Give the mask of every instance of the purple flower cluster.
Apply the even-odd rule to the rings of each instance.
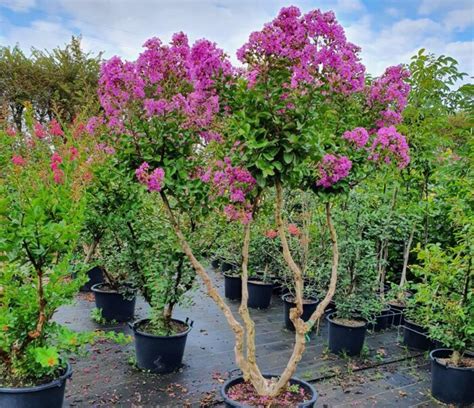
[[[281,62],[288,67],[291,77],[289,86],[294,89],[311,85],[318,88],[327,82],[334,91],[346,94],[363,90],[365,78],[365,67],[360,61],[358,54],[360,48],[347,41],[342,26],[336,21],[334,13],[314,10],[302,16],[298,7],[292,7],[282,8],[278,16],[270,23],[266,24],[262,30],[251,34],[248,42],[238,50],[237,56],[240,61],[249,64],[248,76],[249,86],[253,86],[260,78],[265,78],[268,62],[275,63]]]
[[[353,130],[344,132],[343,137],[343,138],[347,140],[355,145],[357,149],[362,149],[367,143],[369,139],[369,135],[366,129],[361,127],[358,127]]]
[[[330,154],[326,154],[323,158],[319,165],[319,178],[315,185],[320,186],[325,188],[329,188],[342,179],[348,176],[349,172],[352,167],[352,163],[350,159],[345,156],[337,156]]]
[[[409,146],[404,136],[397,132],[396,128],[393,126],[388,127],[383,127],[378,130],[375,138],[370,148],[370,154],[369,159],[378,162],[382,162],[389,164],[394,161],[400,169],[404,168],[410,163],[409,150]]]
[[[410,89],[410,85],[405,81],[410,77],[410,72],[400,65],[387,68],[382,76],[374,81],[368,90],[368,102],[370,107],[377,109],[380,117],[376,123],[379,128],[381,127],[395,125],[401,122],[402,118],[401,114],[406,106]]]
[[[145,118],[175,114],[184,128],[202,129],[208,127],[219,110],[219,100],[215,87],[217,79],[232,75],[232,67],[222,50],[208,40],[199,40],[191,47],[185,34],[177,32],[169,45],[165,45],[157,38],[150,39],[145,42],[143,51],[135,62],[125,62],[116,56],[102,65],[99,82],[99,98],[106,115],[109,127],[124,129],[123,121],[131,111]]]
[[[223,209],[229,220],[239,220],[243,223],[248,223],[251,219],[251,214],[249,206],[247,202],[247,196],[254,188],[256,181],[248,170],[239,167],[233,166],[229,157],[225,157],[223,161],[218,161],[213,168],[210,168],[205,171],[201,171],[199,178],[206,183],[211,183],[216,196],[225,198],[230,203]]]
[[[147,162],[143,162],[140,166],[135,172],[136,176],[140,183],[147,185],[149,191],[154,191],[158,192],[162,190],[165,173],[162,168],[156,168],[153,172],[149,173],[150,166]]]

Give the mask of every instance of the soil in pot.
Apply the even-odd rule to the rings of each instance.
[[[90,291],[92,286],[99,283],[103,283],[104,281],[103,273],[102,269],[98,265],[87,272],[88,282],[85,283],[80,289],[80,291],[85,292],[86,292]]]
[[[263,406],[280,407],[314,407],[318,395],[315,389],[307,382],[294,378],[291,379],[289,388],[277,397],[272,398],[259,396],[251,384],[244,382],[243,377],[237,377],[226,382],[221,389],[221,394],[225,402],[227,407],[259,407]],[[270,378],[275,376],[264,374],[264,378]]]
[[[125,297],[120,293],[110,288],[108,285],[102,283],[94,285],[91,289],[94,293],[95,297],[96,307],[101,310],[102,316],[106,321],[116,321],[120,322],[132,320],[134,315],[136,297],[134,295],[131,299]]]
[[[285,321],[285,325],[286,329],[291,331],[295,331],[294,325],[290,319],[290,309],[296,307],[295,300],[291,294],[287,294],[282,297],[284,304]],[[317,305],[320,304],[318,300],[314,298],[308,299],[303,299],[303,313],[301,317],[304,321],[308,320],[316,309]]]
[[[0,386],[0,407],[25,408],[61,408],[63,404],[65,390],[66,384],[66,380],[71,377],[72,373],[71,367],[68,363],[60,376],[54,379],[44,379],[45,383],[39,385],[27,387],[9,388]]]
[[[432,349],[432,341],[428,338],[427,334],[428,330],[417,324],[409,320],[405,319],[404,323],[403,344],[410,349],[417,350],[421,350],[426,351]]]
[[[368,323],[368,330],[378,332],[382,330],[385,330],[391,326],[391,323],[393,314],[390,308],[388,306],[387,308],[381,311],[379,315],[375,316],[375,323]]]
[[[333,313],[327,316],[326,318],[329,324],[328,339],[328,345],[331,352],[337,354],[344,353],[350,356],[354,356],[359,355],[362,350],[367,329],[367,322],[361,319],[345,319],[337,318],[337,314]]]
[[[273,283],[268,283],[260,280],[252,279],[248,281],[248,295],[249,293],[248,302],[248,306],[252,308],[262,309],[266,309],[270,306],[273,289]]]
[[[224,277],[224,281],[225,297],[231,300],[237,300],[241,299],[241,284],[242,286],[241,278],[240,276],[225,274]]]
[[[192,324],[175,319],[171,320],[171,330],[175,333],[167,335],[161,335],[153,334],[155,330],[148,319],[142,319],[130,325],[134,333],[137,363],[139,368],[155,373],[169,373],[181,367],[188,333],[190,332]]]
[[[452,349],[437,349],[430,352],[431,366],[431,390],[433,397],[447,404],[454,404],[464,406],[471,406],[474,402],[474,355],[469,354],[465,354],[458,367],[450,365],[450,358],[452,353]]]

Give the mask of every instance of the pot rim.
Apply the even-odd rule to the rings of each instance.
[[[133,323],[129,323],[129,327],[131,328],[134,333],[146,337],[158,339],[167,339],[180,338],[188,335],[192,328],[192,325],[188,322],[177,319],[170,319],[173,321],[178,322],[184,324],[188,326],[187,330],[183,332],[168,336],[163,336],[150,334],[139,330],[136,326],[145,321],[149,321],[151,319],[145,318],[134,321]]]
[[[431,361],[439,366],[447,369],[470,372],[474,372],[474,367],[456,367],[449,365],[444,365],[437,361],[438,357],[434,356],[435,353],[440,352],[447,352],[452,353],[454,349],[446,348],[439,348],[431,351],[429,355]],[[465,354],[467,354],[470,358],[474,358],[474,354],[466,350]]]
[[[244,376],[242,375],[236,377],[230,378],[222,385],[220,389],[220,393],[225,402],[233,405],[240,408],[247,408],[247,406],[243,405],[238,402],[228,398],[227,394],[227,390],[234,382],[237,383],[242,382]],[[305,385],[313,394],[311,399],[302,402],[297,406],[304,406],[308,405],[315,404],[319,395],[314,386],[309,383],[309,382],[302,380],[297,377],[291,377],[290,381],[292,380],[295,382]],[[280,377],[277,375],[265,373],[261,374],[265,378]]]
[[[302,306],[309,305],[318,304],[321,302],[315,297],[311,296],[309,297],[303,297],[303,300],[307,301],[311,301],[311,303],[302,304],[304,305]],[[282,301],[283,301],[290,304],[295,304],[295,302],[292,302],[286,299],[290,296],[294,297],[295,296],[290,293],[286,293],[281,296]]]
[[[248,279],[247,283],[248,285],[250,284],[261,287],[263,286],[270,287],[274,288],[274,283],[267,283],[261,280],[260,280],[253,278],[252,279]]]
[[[100,286],[108,284],[104,282],[99,282],[101,283],[97,283],[91,286],[91,291],[98,293],[105,294],[120,294],[120,292],[116,291],[108,291],[102,290],[98,287]],[[134,292],[134,296],[136,294],[135,290]]]
[[[237,279],[241,280],[241,278],[240,274],[236,275],[229,274],[226,272],[223,274],[225,278],[233,279]]]
[[[37,392],[56,387],[61,387],[66,380],[72,376],[72,368],[69,362],[67,362],[65,371],[62,375],[55,379],[47,383],[35,386],[25,387],[0,387],[0,394],[4,393],[5,394],[13,394],[32,393]]]
[[[366,329],[368,325],[368,322],[364,319],[360,317],[358,320],[364,321],[365,324],[362,326],[348,326],[334,321],[333,318],[333,316],[338,312],[331,312],[333,313],[329,313],[326,317],[326,320],[332,324],[342,327],[346,328],[355,329]]]

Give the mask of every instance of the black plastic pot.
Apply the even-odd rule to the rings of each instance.
[[[427,336],[428,330],[417,324],[409,320],[405,319],[404,324],[403,344],[410,349],[421,350],[426,351],[432,349],[432,344],[431,340]]]
[[[375,323],[368,323],[368,327],[367,325],[368,330],[374,331],[376,332],[387,329],[391,326],[392,316],[394,315],[389,307],[386,309],[382,310],[380,314],[379,315],[375,317]]]
[[[288,300],[294,296],[290,294],[286,294],[281,297],[284,303],[285,325],[286,329],[291,331],[295,331],[295,327],[290,319],[290,309],[295,308],[296,304],[292,301]],[[318,299],[312,298],[304,299],[308,302],[303,303],[303,313],[301,317],[304,321],[308,320],[316,309],[316,308],[319,303]]]
[[[66,384],[66,380],[72,376],[72,368],[68,363],[64,374],[55,380],[48,383],[32,387],[18,388],[4,388],[0,387],[0,407],[11,408],[61,408],[63,404]]]
[[[328,345],[331,352],[337,354],[344,352],[349,356],[354,356],[359,355],[362,350],[367,329],[367,322],[364,326],[358,327],[345,326],[334,321],[335,313],[327,315],[326,319],[329,325],[328,338]]]
[[[96,307],[100,309],[105,320],[110,321],[114,320],[120,322],[128,321],[134,318],[135,303],[136,299],[137,298],[127,299],[121,294],[115,291],[104,290],[100,287],[104,285],[101,283],[94,285],[91,289],[95,296]]]
[[[218,259],[213,259],[212,261],[211,259],[211,264],[212,268],[217,269],[219,268],[220,264],[220,260]]]
[[[227,272],[236,270],[236,266],[227,262],[223,261],[222,261],[220,265],[221,271],[222,273],[226,273]]]
[[[235,401],[230,399],[227,394],[228,390],[233,386],[244,382],[243,375],[238,377],[232,378],[223,384],[220,390],[221,395],[224,400],[226,407],[248,408],[248,406]],[[311,399],[297,405],[296,407],[301,408],[310,408],[314,407],[318,396],[316,389],[312,385],[305,381],[304,381],[294,377],[290,379],[290,385],[296,384],[303,388],[312,395]],[[262,375],[266,378],[278,377],[277,375],[264,374]]]
[[[261,281],[255,280],[248,280],[248,295],[249,293],[248,302],[248,306],[252,308],[261,309],[267,309],[270,305],[273,289],[273,283],[265,283]]]
[[[163,374],[172,372],[181,367],[187,338],[188,334],[193,326],[193,322],[188,320],[184,321],[173,319],[172,320],[188,326],[187,330],[181,333],[170,336],[156,336],[139,330],[140,324],[147,322],[149,319],[140,319],[129,326],[134,331],[137,366],[140,368],[155,373]]]
[[[89,280],[80,288],[80,291],[84,292],[88,292],[90,291],[92,286],[96,284],[102,283],[104,280],[102,268],[98,266],[96,266],[88,271],[87,274]]]
[[[399,326],[404,324],[404,311],[406,307],[404,306],[395,305],[389,304],[390,308],[392,312],[392,317],[391,321],[393,326]]]
[[[437,361],[437,358],[450,358],[452,353],[452,349],[435,349],[430,353],[431,365],[431,392],[433,397],[444,403],[469,406],[474,403],[474,368],[468,368],[447,366]],[[473,354],[468,357],[474,358]]]
[[[241,287],[242,283],[241,281],[241,277],[239,276],[224,275],[225,295],[225,297],[231,300],[237,300],[241,299]]]

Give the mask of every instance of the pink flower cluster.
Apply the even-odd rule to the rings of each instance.
[[[18,155],[14,155],[11,160],[14,165],[18,166],[22,166],[26,164],[26,161],[22,156]]]
[[[264,234],[267,238],[271,239],[275,239],[278,235],[278,231],[274,230],[267,230]]]
[[[49,132],[52,136],[56,136],[60,137],[64,136],[64,133],[60,125],[55,118],[49,124]]]
[[[330,154],[326,154],[323,158],[319,165],[319,178],[315,185],[320,186],[326,188],[330,187],[342,179],[348,176],[349,172],[352,167],[352,162],[346,156],[342,156],[338,157],[334,155]]]
[[[145,112],[145,117],[164,116],[174,114],[179,118],[183,127],[200,129],[208,126],[219,111],[219,100],[215,87],[216,78],[232,75],[232,67],[222,50],[213,43],[204,39],[198,41],[191,47],[185,34],[179,33],[173,35],[170,45],[165,45],[157,38],[150,39],[144,43],[145,49],[135,62],[124,62],[116,56],[102,65],[99,82],[99,99],[107,117],[109,126],[123,130],[123,119],[132,108],[138,113]]]
[[[401,122],[402,118],[401,114],[405,108],[407,104],[410,86],[406,81],[410,77],[410,72],[400,65],[387,68],[382,76],[374,81],[368,90],[368,100],[369,106],[378,110],[380,117],[376,123],[379,128],[385,126],[395,125]]]
[[[162,190],[165,173],[162,168],[157,168],[150,173],[149,170],[150,165],[146,162],[143,162],[140,166],[135,172],[136,176],[140,183],[147,185],[149,191],[154,191],[158,192]]]
[[[41,123],[37,122],[35,122],[33,128],[34,128],[34,132],[37,138],[42,139],[46,137],[47,135],[47,133]]]
[[[223,161],[218,161],[214,168],[210,168],[205,171],[201,171],[198,176],[203,182],[211,184],[217,197],[224,197],[230,202],[224,209],[225,213],[230,220],[239,220],[244,223],[251,221],[251,214],[249,206],[247,202],[247,196],[253,189],[256,183],[249,171],[240,167],[233,166],[229,157],[225,157]]]
[[[369,135],[366,129],[361,127],[357,127],[351,131],[345,131],[342,137],[355,145],[357,149],[362,149],[367,143],[369,139]]]
[[[63,169],[62,171],[59,166],[63,161],[62,157],[56,152],[54,152],[51,158],[51,162],[50,166],[53,173],[53,178],[55,182],[55,183],[59,184],[63,182],[64,174]]]
[[[370,148],[370,154],[369,159],[378,162],[382,161],[388,164],[392,163],[392,161],[396,162],[398,167],[401,169],[405,168],[410,162],[409,151],[409,146],[404,136],[397,132],[396,128],[393,126],[380,128],[378,131],[375,138]]]
[[[361,63],[358,55],[360,48],[347,41],[342,27],[336,20],[334,13],[314,10],[302,16],[298,7],[292,7],[282,8],[278,16],[270,23],[266,24],[262,30],[251,34],[248,42],[237,51],[237,56],[240,61],[249,64],[248,78],[250,87],[256,83],[260,77],[265,78],[265,70],[268,62],[282,62],[288,66],[291,77],[289,85],[293,88],[298,88],[310,84],[318,88],[328,82],[332,90],[346,94],[364,89],[365,73],[365,66]]]

